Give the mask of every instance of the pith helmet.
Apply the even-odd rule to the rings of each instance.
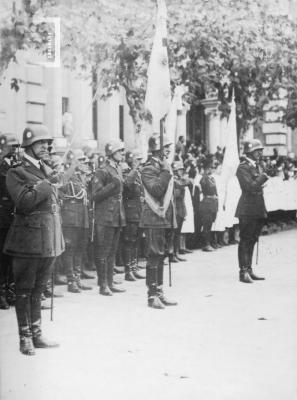
[[[120,150],[124,150],[125,147],[123,142],[120,140],[113,140],[106,144],[105,149],[106,156],[110,156],[116,152]]]
[[[264,148],[260,140],[256,139],[252,139],[244,143],[244,153],[250,153],[256,150],[263,150]]]
[[[49,145],[51,145],[53,141],[53,138],[48,129],[45,125],[36,125],[38,126],[24,128],[23,136],[22,147],[25,148],[32,145],[33,144],[38,141],[43,140],[47,140]]]
[[[154,135],[149,138],[148,143],[149,151],[157,151],[161,149],[160,139],[160,135]],[[173,143],[168,137],[164,135],[163,138],[163,147],[173,144]]]

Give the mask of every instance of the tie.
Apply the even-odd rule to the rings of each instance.
[[[47,176],[46,170],[42,161],[39,161],[40,169],[45,176]]]

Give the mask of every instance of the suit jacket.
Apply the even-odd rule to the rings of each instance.
[[[48,257],[55,257],[61,254],[64,250],[64,242],[61,227],[61,222],[57,191],[56,187],[47,180],[45,174],[28,160],[23,159],[21,165],[15,168],[9,169],[6,180],[7,188],[16,208],[15,216],[7,236],[4,248],[4,252],[13,256],[33,258]]]
[[[265,218],[267,215],[266,209],[264,201],[263,190],[262,185],[268,180],[268,176],[264,173],[260,173],[259,170],[250,163],[247,158],[238,166],[236,174],[242,191],[242,194],[239,200],[235,216],[238,218],[244,217],[257,218]]]
[[[141,172],[141,176],[142,182],[144,186],[151,196],[159,202],[163,203],[162,202],[166,193],[170,180],[172,176],[169,170],[163,169],[160,165],[158,161],[152,158],[146,164],[143,168]],[[173,197],[170,202],[169,206],[166,212],[165,219],[156,214],[149,206],[145,201],[144,203],[142,213],[140,221],[140,227],[147,228],[174,228],[177,226],[176,223],[175,210],[173,204]]]
[[[123,189],[123,178],[120,166],[115,166],[107,161],[103,167],[98,169],[95,173],[92,185],[92,198],[95,203],[95,223],[99,225],[114,227],[120,227],[126,225],[125,211],[124,210],[122,197]]]
[[[130,169],[124,173],[124,178],[123,199],[126,218],[126,222],[139,223],[141,215],[142,209],[142,203],[144,195],[140,176],[138,171],[134,169]]]

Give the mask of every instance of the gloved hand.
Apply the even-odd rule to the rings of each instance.
[[[171,172],[171,170],[170,165],[166,159],[162,160],[160,160],[159,163],[162,169],[163,170],[167,170],[165,171]]]

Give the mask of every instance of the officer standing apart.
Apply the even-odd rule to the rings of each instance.
[[[8,191],[15,205],[15,216],[6,239],[4,251],[13,257],[13,271],[16,288],[16,299],[15,306],[20,338],[20,352],[26,355],[35,355],[35,348],[57,347],[58,344],[47,340],[43,337],[41,329],[41,295],[51,274],[55,258],[61,254],[64,249],[64,244],[61,227],[57,190],[47,177],[42,158],[48,156],[48,148],[53,140],[45,125],[24,129],[22,146],[25,150],[21,165],[8,170],[6,182]]]
[[[170,166],[165,158],[169,156],[171,142],[164,136],[163,148],[161,149],[159,136],[151,136],[149,140],[148,144],[151,157],[141,170],[141,177],[144,189],[145,201],[139,227],[145,228],[145,233],[147,244],[146,282],[148,289],[148,306],[157,309],[164,309],[164,306],[176,306],[177,302],[168,300],[163,293],[163,283],[164,261],[165,256],[172,251],[173,230],[176,226],[175,212],[173,202],[173,188],[174,184]]]
[[[106,296],[110,296],[114,293],[125,292],[125,289],[115,287],[113,283],[113,279],[115,260],[121,228],[126,225],[125,215],[122,198],[123,186],[123,178],[120,163],[122,162],[124,154],[124,146],[123,142],[117,140],[106,144],[105,151],[108,158],[103,166],[96,170],[93,182],[92,195],[93,202],[95,203],[95,236],[94,240],[95,260],[98,277],[98,283],[100,287],[99,293]]]
[[[238,256],[240,272],[240,281],[246,283],[253,283],[253,280],[264,280],[265,278],[259,277],[254,274],[252,267],[253,252],[255,244],[258,240],[263,224],[264,218],[267,217],[263,194],[263,184],[269,179],[268,175],[260,170],[259,164],[263,150],[263,146],[259,140],[255,139],[244,144],[244,149],[245,157],[238,167],[236,175],[239,181],[242,192],[237,208],[235,216],[239,219],[240,239],[238,249]]]

